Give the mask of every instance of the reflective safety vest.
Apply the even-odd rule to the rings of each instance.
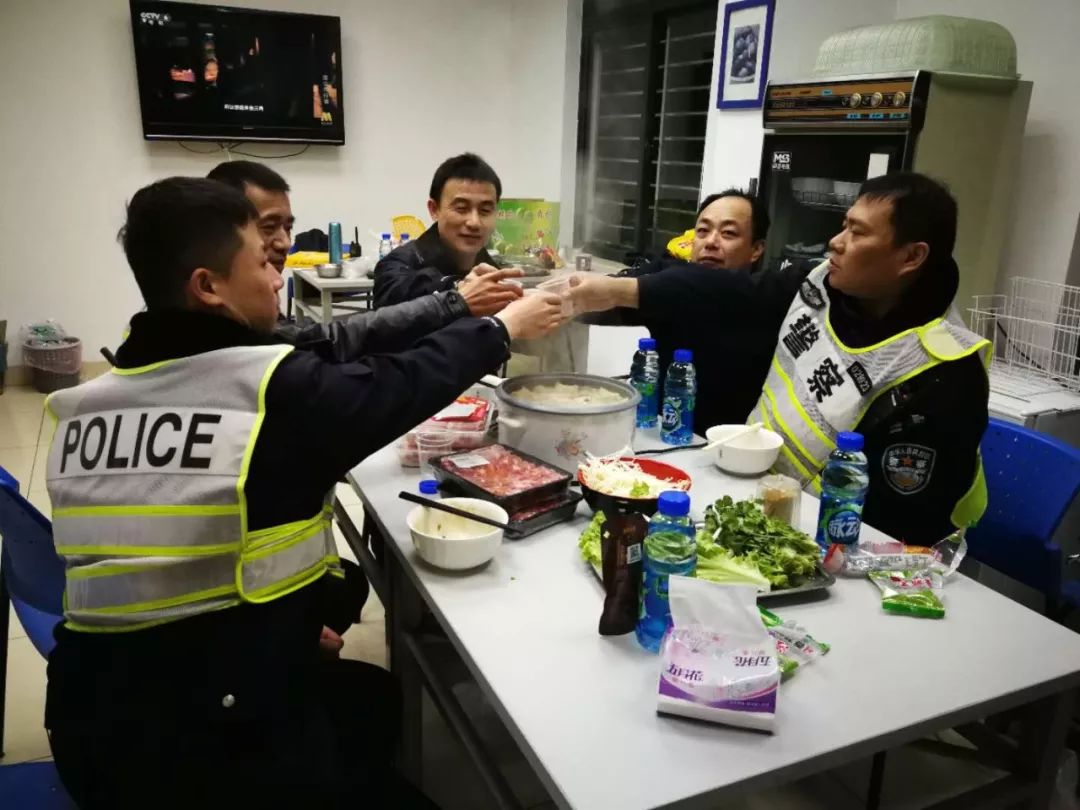
[[[233,347],[133,369],[116,369],[87,383],[51,394],[46,406],[57,422],[47,464],[48,487],[53,509],[54,543],[66,566],[65,614],[69,628],[85,631],[123,631],[134,630],[240,604],[266,602],[293,592],[330,572],[341,574],[332,532],[329,494],[323,509],[306,520],[250,531],[245,486],[265,412],[265,391],[275,369],[292,348],[285,346]]]
[[[759,421],[785,439],[774,469],[821,493],[820,474],[835,445],[836,433],[855,429],[876,399],[897,385],[941,363],[958,360],[979,351],[985,366],[990,361],[991,343],[948,319],[938,318],[922,326],[901,332],[878,344],[862,348],[846,347],[834,332],[829,319],[830,300],[824,282],[829,270],[827,261],[811,271],[785,316],[761,397],[747,422]],[[956,506],[952,515],[954,525],[966,526],[978,519],[986,507],[986,489],[980,460],[973,485]]]

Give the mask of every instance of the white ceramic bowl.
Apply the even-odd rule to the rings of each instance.
[[[503,530],[423,506],[416,506],[406,517],[414,545],[420,557],[433,566],[451,570],[463,570],[477,567],[489,561],[496,553],[503,539]],[[505,523],[510,518],[504,509],[491,502],[470,498],[445,498],[442,503]]]
[[[734,439],[731,443],[711,450],[716,465],[727,472],[744,475],[758,475],[770,469],[775,462],[783,443],[782,436],[772,431],[762,428],[754,433]],[[705,434],[708,442],[714,442],[745,428],[745,425],[722,425],[709,428]]]

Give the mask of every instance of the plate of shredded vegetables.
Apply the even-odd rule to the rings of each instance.
[[[688,491],[691,485],[691,477],[684,471],[671,465],[648,458],[620,457],[616,458],[608,457],[598,458],[591,457],[579,466],[577,476],[586,501],[594,511],[610,508],[620,511],[637,512],[650,515],[657,509],[657,500],[662,492],[672,490]]]

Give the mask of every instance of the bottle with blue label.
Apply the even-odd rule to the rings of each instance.
[[[822,490],[816,540],[823,549],[828,549],[833,543],[844,546],[845,554],[857,544],[861,527],[861,516],[869,482],[868,463],[863,451],[864,439],[861,434],[853,432],[840,432],[836,439],[837,448],[831,453],[821,475]]]
[[[674,445],[686,445],[692,442],[694,431],[694,413],[697,389],[696,372],[693,362],[692,350],[678,348],[674,353],[674,359],[668,368],[664,383],[661,417],[661,438],[664,443]]]
[[[671,625],[671,615],[668,594],[669,576],[676,575],[692,577],[696,570],[696,549],[694,525],[689,516],[690,496],[684,491],[666,491],[659,494],[658,510],[650,520],[644,543],[641,595],[638,622],[635,629],[636,637],[641,645],[652,652],[658,652],[663,635]]]
[[[659,366],[659,356],[656,350],[656,341],[652,338],[640,338],[638,344],[638,348],[633,357],[631,369],[630,382],[640,395],[636,416],[636,426],[642,428],[655,428],[658,423],[660,377]]]
[[[392,242],[390,233],[383,233],[382,232],[378,250],[378,258],[381,259],[390,254],[394,248]]]

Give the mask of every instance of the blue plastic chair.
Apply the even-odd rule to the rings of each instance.
[[[986,514],[967,535],[969,554],[978,561],[1042,593],[1046,599],[1047,613],[1051,616],[1080,605],[1080,582],[1063,581],[1063,550],[1052,540],[1063,518],[1080,491],[1080,451],[1050,436],[1002,420],[990,419],[981,447],[989,499]]]
[[[18,482],[0,467],[0,640],[0,757],[3,750],[4,710],[6,699],[9,603],[14,606],[15,612],[36,649],[46,658],[55,644],[53,632],[63,613],[64,567],[54,548],[50,521],[19,494]],[[65,794],[57,793],[58,778],[50,762],[45,767],[23,770],[26,765],[0,767],[0,796],[10,796],[9,789],[27,797],[31,792],[44,798],[44,803],[11,806],[72,807]],[[38,775],[30,780],[30,773]]]

